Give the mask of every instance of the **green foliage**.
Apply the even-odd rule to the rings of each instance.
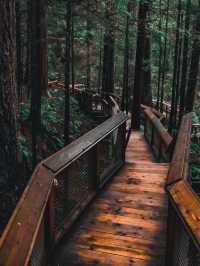
[[[200,183],[200,165],[196,164],[193,163],[191,166],[191,174],[192,180],[196,182],[197,181],[199,181]],[[200,158],[200,146],[198,144],[194,144],[194,142],[191,146],[191,150],[193,154],[195,154],[196,157]]]
[[[20,118],[24,121],[28,119],[29,118],[30,110],[30,104],[28,103],[22,102],[24,103],[20,103],[19,108],[19,114]]]
[[[28,146],[27,139],[26,140],[25,135],[24,137],[20,131],[18,135],[19,150],[27,159],[31,159],[32,157],[32,152]]]

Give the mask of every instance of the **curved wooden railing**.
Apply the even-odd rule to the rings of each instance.
[[[169,196],[168,226],[167,241],[167,247],[166,264],[167,266],[196,265],[200,265],[200,200],[191,188],[189,181],[189,170],[188,172],[189,165],[190,143],[190,139],[192,123],[192,114],[190,113],[183,117],[171,163],[168,175],[166,189]]]
[[[51,254],[52,249],[55,245],[67,231],[98,191],[113,174],[124,164],[125,158],[126,126],[127,116],[122,113],[118,113],[94,129],[72,143],[46,160],[40,163],[34,172],[32,177],[6,228],[0,241],[0,265],[5,266],[40,265],[44,265]]]
[[[144,121],[144,134],[147,141],[150,145],[157,160],[167,162],[165,161],[169,162],[171,158],[171,150],[170,148],[172,144],[173,139],[172,138],[166,130],[162,124],[160,120],[156,114],[152,112],[151,108],[146,107],[143,111],[145,116]]]

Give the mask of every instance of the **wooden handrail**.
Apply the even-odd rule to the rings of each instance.
[[[173,141],[173,139],[167,131],[157,116],[153,111],[152,108],[143,108],[144,116],[145,114],[144,123],[144,131],[145,137],[147,141],[150,145],[154,154],[156,159],[161,162],[169,162],[171,159],[171,150],[170,148]]]
[[[30,181],[17,206],[0,240],[0,265],[7,266],[16,266],[29,265],[31,257],[42,226],[46,226],[46,220],[48,226],[43,229],[43,234],[46,234],[49,239],[49,244],[48,253],[51,249],[50,248],[54,240],[52,234],[55,226],[52,220],[55,215],[51,213],[54,212],[51,202],[52,201],[53,183],[55,177],[63,170],[64,170],[76,160],[82,156],[88,151],[95,152],[94,147],[98,144],[110,134],[122,127],[122,134],[123,139],[121,149],[125,149],[125,132],[123,128],[126,128],[125,124],[128,118],[125,114],[119,113],[109,119],[74,142],[44,161],[39,164],[34,172]],[[83,210],[92,198],[97,188],[93,188],[95,189],[85,202],[80,204],[81,205],[80,209]],[[119,160],[124,160],[124,151],[122,151],[122,158]],[[93,161],[92,162],[92,171],[95,166]],[[76,210],[74,217],[78,215]],[[98,173],[92,172],[95,176]],[[119,129],[117,133],[121,132]],[[46,253],[45,256],[49,257]]]
[[[30,181],[17,206],[4,232],[0,240],[0,264],[5,266],[10,265],[28,265],[29,261],[37,235],[47,204],[52,185],[53,179],[53,174],[40,163],[34,172]]]
[[[184,180],[181,180],[171,186],[168,186],[167,189],[170,199],[173,203],[175,209],[182,222],[183,220],[183,226],[185,227],[194,243],[197,247],[200,253],[200,225],[199,221],[200,213],[200,200],[196,193],[194,192],[188,182]]]
[[[168,148],[172,141],[172,138],[168,133],[162,124],[157,116],[152,112],[150,108],[146,108],[145,110],[144,108],[144,112],[146,115],[148,120],[151,121],[151,122],[153,126],[159,134],[159,135],[163,142]]]
[[[56,153],[43,162],[44,166],[45,166],[52,171],[52,172],[57,174],[65,168],[69,166],[71,163],[79,158],[85,153],[97,144],[108,135],[126,121],[127,121],[128,117],[123,113],[122,112],[108,119],[103,123],[98,126],[70,144],[66,147]]]
[[[189,240],[188,250],[192,249],[196,249],[195,253],[200,252],[200,199],[192,189],[189,182],[189,170],[188,172],[189,165],[190,143],[191,132],[192,124],[192,112],[183,116],[173,155],[168,174],[166,188],[169,198],[168,223],[167,248],[166,265],[170,265],[174,266],[179,265],[177,262],[177,257],[179,256],[181,247],[185,245],[181,232],[185,232]],[[190,254],[187,250],[189,258],[196,262],[196,258],[192,258],[192,253]],[[187,260],[186,255],[182,260]],[[186,250],[182,254],[183,257]]]
[[[178,136],[177,141],[173,155],[173,156],[167,180],[167,185],[171,185],[173,183],[183,179],[187,179],[188,173],[187,171],[188,167],[189,160],[190,146],[191,127],[192,125],[192,113],[189,113],[183,117]]]

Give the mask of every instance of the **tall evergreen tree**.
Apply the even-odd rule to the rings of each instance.
[[[109,93],[114,91],[114,68],[115,40],[115,33],[114,35],[115,29],[115,18],[114,20],[115,14],[115,9],[116,11],[114,0],[106,0],[105,22],[104,45],[103,66],[102,81],[102,89],[103,93]]]
[[[197,78],[199,70],[200,50],[200,6],[196,12],[196,14],[195,23],[193,32],[194,36],[193,38],[194,38],[192,47],[192,51],[190,68],[189,75],[188,86],[187,90],[185,106],[186,106],[186,112],[191,112],[193,109],[195,97],[196,88],[197,82]]]
[[[0,186],[6,188],[14,188],[14,186],[17,182],[16,176],[17,162],[17,151],[18,153],[17,144],[17,103],[16,80],[16,38],[15,33],[16,29],[15,20],[15,0],[8,0],[6,1],[0,1],[0,69],[0,137]]]
[[[31,110],[32,132],[32,148],[33,160],[32,158],[33,168],[37,162],[37,139],[39,135],[41,128],[41,99],[42,93],[45,93],[47,89],[48,78],[47,67],[47,0],[39,0],[37,1],[31,1],[31,62]]]
[[[189,58],[189,39],[190,31],[189,33],[190,28],[191,12],[191,0],[187,0],[186,12],[185,17],[185,27],[184,34],[183,55],[182,72],[180,88],[180,105],[179,112],[180,110],[179,116],[179,120],[181,120],[181,118],[184,112],[185,102],[185,96],[187,81],[188,68]]]
[[[178,12],[176,26],[176,38],[175,42],[174,59],[173,79],[172,88],[171,107],[170,119],[169,124],[169,131],[171,132],[174,127],[175,129],[176,123],[176,109],[177,93],[177,88],[178,70],[179,51],[180,34],[181,16],[182,5],[181,0],[179,0],[178,5]]]
[[[145,58],[149,60],[150,53],[149,32],[148,30],[149,14],[151,7],[151,1],[146,1],[140,0],[138,18],[138,22],[137,45],[136,55],[135,70],[135,76],[133,94],[132,118],[132,129],[139,129],[140,127],[140,106],[142,99],[144,102],[144,86],[147,82],[147,80],[150,81],[150,75],[149,77],[150,70],[149,68],[145,69],[145,65],[146,63]],[[148,68],[150,63],[151,62],[148,62]],[[147,49],[147,51],[144,50]]]
[[[167,0],[166,12],[165,29],[165,39],[164,44],[163,57],[162,72],[161,79],[160,96],[160,108],[159,108],[162,114],[163,110],[164,92],[165,79],[166,73],[166,69],[167,55],[167,51],[168,35],[169,17],[170,0]]]
[[[128,2],[127,9],[128,13],[126,19],[125,39],[124,50],[124,61],[123,78],[123,86],[122,97],[122,101],[121,106],[122,110],[126,110],[128,113],[128,96],[129,78],[129,56],[130,52],[129,41],[129,32],[130,16],[129,11],[130,13],[130,2]]]
[[[90,89],[91,85],[90,82],[91,84],[91,25],[92,21],[90,17],[90,2],[91,1],[87,0],[87,12],[86,29],[86,52],[86,62],[87,60],[86,69],[86,83],[87,89]]]
[[[17,87],[18,97],[18,101],[22,100],[22,87],[21,89],[23,78],[23,68],[22,51],[22,35],[21,14],[21,2],[18,0],[16,0],[16,42],[17,60],[17,70],[16,74],[17,78]]]
[[[161,33],[162,27],[162,0],[159,0],[159,35],[160,33],[159,40],[159,61],[158,76],[157,93],[157,101],[156,105],[157,109],[159,109],[160,101],[160,96],[161,82],[162,66],[162,56],[163,52],[162,41]]]
[[[71,27],[72,17],[71,0],[67,0],[66,9],[66,38],[65,57],[65,104],[64,123],[64,133],[65,143],[66,145],[69,143],[69,139],[70,119],[70,73],[71,57],[70,59],[71,51]]]

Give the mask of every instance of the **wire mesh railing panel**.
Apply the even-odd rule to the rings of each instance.
[[[31,257],[29,264],[31,266],[37,266],[44,265],[46,259],[46,255],[45,238],[45,225],[44,218],[40,226],[34,247],[32,252]]]
[[[151,142],[152,134],[152,126],[153,128],[151,121],[148,119],[146,119],[145,122],[145,136],[148,142],[150,143]]]
[[[113,140],[112,135],[109,135],[99,144],[98,149],[98,153],[99,159],[98,172],[100,180],[100,182],[101,182],[104,175],[105,170],[111,165],[113,158]]]
[[[176,253],[174,265],[187,266],[189,266],[189,244],[190,240],[188,235],[185,229],[181,224],[180,222],[180,227],[178,228],[177,229],[179,235],[178,240],[175,244],[175,247]]]
[[[122,126],[114,131],[109,135],[99,144],[98,149],[99,161],[98,168],[98,174],[100,179],[100,183],[103,182],[106,177],[109,176],[109,172],[111,173],[117,164],[119,164],[122,162],[124,139],[123,137]]]
[[[195,245],[194,240],[189,233],[186,228],[184,223],[178,216],[175,210],[171,209],[168,214],[172,217],[171,223],[171,227],[173,231],[172,236],[173,240],[171,241],[168,240],[168,249],[166,266],[199,266],[200,264],[200,253],[196,246]]]
[[[63,171],[55,178],[54,183],[55,194],[54,198],[55,204],[56,227],[61,226],[63,221],[77,205],[83,198],[89,190],[90,182],[90,166],[89,153],[85,153],[82,157],[73,162],[68,168]]]
[[[152,143],[152,147],[154,154],[157,159],[160,157],[160,153],[161,141],[159,135],[155,129],[153,132]]]

